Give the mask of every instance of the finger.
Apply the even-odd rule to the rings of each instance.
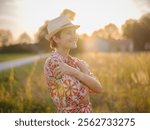
[[[54,72],[60,69],[59,65],[53,69],[53,73]]]
[[[62,72],[61,72],[57,74],[56,79],[58,79],[62,78]]]
[[[76,63],[79,64],[80,62],[79,58],[78,60],[77,58]]]
[[[87,63],[83,60],[80,61],[84,64]]]
[[[54,77],[56,77],[61,71],[59,68],[58,69],[54,71]]]
[[[61,61],[60,59],[58,63],[63,63],[62,59]]]
[[[62,71],[58,70],[54,72],[54,76],[56,76]]]
[[[59,68],[60,67],[64,64],[61,60],[58,64],[59,64]]]
[[[86,62],[83,60],[81,61],[83,65],[88,66],[87,62]]]

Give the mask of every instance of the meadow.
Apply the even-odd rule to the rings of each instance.
[[[35,55],[35,53],[15,53],[11,54],[10,52],[10,54],[4,53],[2,54],[0,54],[0,62],[2,62],[10,60],[14,60],[20,58],[25,58],[26,57]]]
[[[100,94],[91,94],[91,101],[93,105],[93,112],[134,112],[132,113],[139,112],[150,112],[150,53],[105,53],[100,53],[83,53],[75,56],[81,59],[85,60],[89,65],[91,70],[94,74],[96,78],[100,81],[103,87],[103,92]],[[17,68],[12,68],[9,70],[0,72],[0,112],[57,112],[56,108],[53,103],[49,95],[43,72],[43,67],[45,60],[45,59],[38,61],[31,64],[22,66]]]

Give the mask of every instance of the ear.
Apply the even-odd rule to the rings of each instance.
[[[59,38],[55,36],[52,37],[52,38],[55,43],[58,43],[59,42]]]

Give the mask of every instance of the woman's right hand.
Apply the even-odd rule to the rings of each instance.
[[[57,67],[53,70],[54,76],[57,80],[58,79],[61,78],[63,74],[72,75],[73,75],[76,70],[76,69],[72,67],[61,61],[62,62],[59,62]]]

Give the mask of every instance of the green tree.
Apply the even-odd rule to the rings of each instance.
[[[106,34],[105,38],[108,39],[119,39],[120,37],[120,35],[119,30],[115,24],[109,23],[111,24],[106,25],[104,28],[105,34]]]
[[[150,46],[150,13],[148,13],[144,15],[139,19],[139,21],[141,28],[141,35],[142,37],[141,38],[143,39],[141,39],[144,44],[145,46],[145,44],[149,44]]]
[[[48,34],[47,29],[47,25],[48,21],[46,21],[38,30],[38,31],[35,35],[35,40],[37,44],[38,42],[38,45],[41,51],[49,51],[50,49],[48,40],[45,39],[45,36]]]
[[[94,32],[93,31],[93,36],[91,37],[93,37],[97,36],[108,40],[115,39],[116,39],[116,40],[121,38],[121,34],[120,34],[119,30],[115,24],[109,23],[111,24],[106,25],[105,27]]]
[[[130,20],[126,20],[126,21],[122,26],[123,36],[125,36],[125,37],[133,39],[135,31],[135,29],[138,25],[138,24],[137,20],[129,19]]]
[[[7,46],[13,43],[13,37],[12,33],[8,30],[0,29],[0,46]]]
[[[28,34],[24,32],[25,33],[22,33],[19,37],[17,41],[19,43],[31,43],[31,39],[29,35]]]
[[[148,44],[150,44],[150,13],[143,15],[139,20],[135,20],[131,19],[127,20],[122,26],[122,28],[123,36],[124,36],[133,40],[134,44],[134,49],[137,51],[141,51],[147,49],[144,47]]]

